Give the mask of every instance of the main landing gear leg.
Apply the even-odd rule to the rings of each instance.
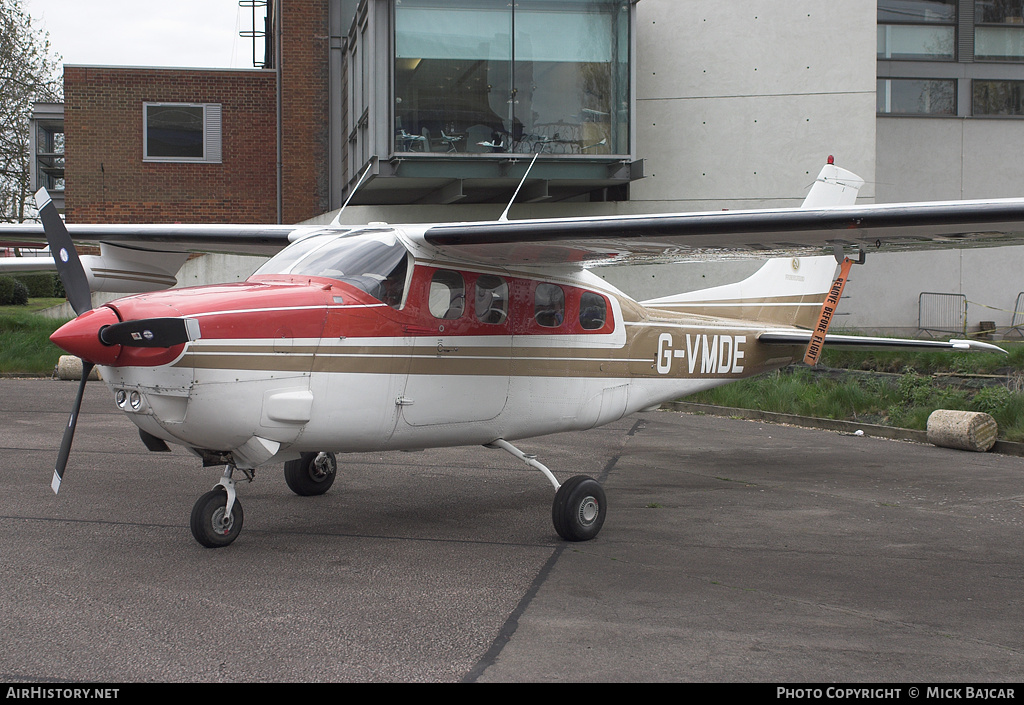
[[[581,475],[572,477],[561,486],[548,468],[537,460],[535,455],[524,453],[503,439],[498,439],[485,447],[504,450],[543,473],[557,490],[552,508],[552,518],[555,530],[566,541],[582,541],[589,540],[597,536],[605,520],[607,503],[605,494],[600,484],[592,478]]]
[[[235,482],[232,477],[235,468],[229,465],[225,467],[224,474],[213,490],[204,494],[198,499],[193,508],[190,521],[190,528],[195,539],[204,547],[215,548],[227,546],[235,540],[240,532],[243,524],[243,513],[242,506],[236,495]],[[252,471],[241,470],[251,482],[253,476]]]

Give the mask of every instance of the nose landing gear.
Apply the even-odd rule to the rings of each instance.
[[[227,466],[221,480],[214,489],[202,495],[194,505],[190,520],[190,529],[197,542],[208,548],[217,548],[229,545],[237,538],[243,526],[243,510],[235,491],[235,483],[232,477],[234,467]],[[248,478],[252,480],[252,471],[242,470]]]

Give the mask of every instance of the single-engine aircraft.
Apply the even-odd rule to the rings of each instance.
[[[283,461],[286,484],[298,495],[322,495],[336,479],[338,453],[475,445],[505,450],[542,473],[556,490],[551,514],[557,535],[568,541],[592,540],[605,522],[608,501],[599,482],[578,474],[561,483],[544,464],[512,443],[544,434],[593,428],[672,399],[789,365],[815,345],[872,347],[999,348],[975,341],[899,340],[827,334],[830,291],[834,309],[837,264],[849,265],[843,247],[929,241],[954,242],[983,234],[1024,232],[1024,199],[870,205],[854,205],[860,179],[829,161],[801,207],[641,216],[585,217],[422,225],[312,226],[216,225],[72,226],[69,232],[44,190],[36,197],[52,258],[77,317],[52,334],[53,342],[84,360],[82,380],[60,448],[51,486],[56,493],[64,477],[86,378],[97,365],[119,408],[135,423],[149,451],[167,451],[169,443],[186,447],[208,466],[224,466],[223,476],[193,507],[190,524],[195,539],[205,547],[225,547],[238,537],[244,516],[236,489],[236,470],[251,481],[259,467]],[[591,266],[739,250],[788,250],[829,246],[834,254],[775,257],[741,283],[637,302],[590,271]],[[165,290],[188,250],[249,251],[280,250],[245,282]],[[141,286],[154,290],[92,308],[90,290]],[[71,239],[101,242],[101,255],[79,257]],[[6,232],[20,238],[38,231],[23,228]]]

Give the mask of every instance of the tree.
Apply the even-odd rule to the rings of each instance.
[[[0,222],[23,222],[36,212],[29,200],[32,194],[30,179],[30,135],[29,116],[34,102],[60,102],[62,92],[61,61],[59,56],[52,55],[47,33],[33,27],[31,15],[23,8],[23,0],[0,0]]]

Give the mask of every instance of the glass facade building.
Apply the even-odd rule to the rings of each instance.
[[[987,117],[1024,117],[1021,87],[1024,83],[1024,0],[878,0],[877,54],[879,74],[877,112],[881,115]]]
[[[482,153],[629,154],[629,3],[621,0],[586,0],[518,2],[513,4],[500,0],[442,2],[438,0],[400,0],[395,7],[394,46],[394,152]]]
[[[635,99],[633,73],[635,2],[628,0],[401,0],[361,0],[344,46],[344,117],[347,132],[346,181],[350,188],[365,169],[370,176],[353,203],[441,202],[506,202],[524,172],[519,162],[539,153],[524,196],[528,200],[579,198],[617,200],[628,198],[628,183],[642,176],[642,164],[633,160]]]

